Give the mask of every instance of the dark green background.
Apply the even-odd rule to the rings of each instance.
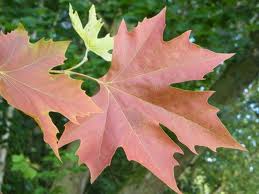
[[[18,23],[22,23],[30,33],[32,43],[43,37],[58,40],[73,40],[66,54],[68,59],[62,68],[67,68],[80,61],[84,53],[84,46],[78,35],[73,30],[68,15],[68,3],[71,2],[74,8],[79,12],[84,24],[87,22],[88,11],[92,3],[95,3],[98,14],[104,19],[105,26],[101,33],[103,35],[109,32],[115,34],[119,23],[123,17],[127,22],[130,29],[145,17],[151,17],[158,13],[163,7],[167,6],[167,24],[164,39],[168,40],[190,29],[193,30],[192,39],[197,44],[215,51],[236,53],[236,55],[207,76],[205,81],[201,81],[177,84],[181,88],[193,90],[205,90],[213,87],[218,93],[211,101],[222,110],[219,115],[235,138],[247,148],[249,152],[242,152],[233,150],[221,149],[216,154],[208,150],[203,150],[202,154],[186,164],[186,168],[177,179],[179,187],[183,192],[188,194],[197,193],[205,194],[209,193],[228,194],[259,194],[259,151],[258,147],[259,139],[259,116],[258,49],[258,23],[259,3],[255,0],[246,1],[224,0],[219,1],[197,0],[186,1],[174,0],[95,0],[90,1],[86,0],[0,0],[0,29],[5,32],[15,29]],[[66,193],[65,185],[58,187],[52,186],[63,177],[83,172],[87,173],[86,167],[78,167],[73,152],[62,152],[63,161],[69,161],[72,165],[65,167],[57,161],[49,147],[43,142],[41,133],[33,120],[19,111],[11,109],[4,100],[0,98],[0,135],[10,134],[7,139],[2,138],[0,147],[6,147],[8,152],[6,162],[4,181],[2,188],[4,194],[51,194]],[[146,188],[151,188],[148,193],[153,194],[164,194],[175,193],[168,188],[156,186],[162,184],[157,180],[151,185],[145,181],[147,171],[134,162],[128,162],[122,150],[118,150],[112,163],[92,185],[88,182],[84,193],[90,194],[145,193]],[[90,54],[89,61],[77,71],[96,77],[100,77],[106,73],[110,65],[94,54]],[[90,96],[98,90],[98,84],[86,80],[82,86]],[[66,119],[56,113],[51,113],[53,120],[62,131]],[[135,188],[134,192],[128,192],[132,186]],[[145,184],[145,188],[140,186]]]

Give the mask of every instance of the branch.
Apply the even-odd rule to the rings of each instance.
[[[10,122],[8,120],[12,118],[13,116],[14,108],[9,106],[7,110],[7,128],[6,133],[1,137],[1,141],[5,142],[5,143],[2,144],[0,150],[0,190],[1,192],[2,188],[5,172],[6,161],[8,150],[8,145],[6,141],[9,137],[10,134],[9,133]]]
[[[87,171],[79,172],[70,172],[65,176],[60,179],[56,179],[52,185],[51,190],[52,191],[58,190],[61,188],[62,188],[62,192],[65,191],[65,193],[63,194],[83,194],[86,188],[86,186],[90,179],[90,174],[88,170]],[[71,169],[74,165],[74,162],[70,160],[66,161],[64,161],[64,163],[60,166],[60,170],[65,171],[71,171]],[[74,148],[78,146],[76,143],[72,143],[71,144],[70,143],[65,151],[74,150]]]

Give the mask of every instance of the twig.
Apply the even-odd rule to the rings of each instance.
[[[60,74],[75,75],[89,79],[93,80],[101,84],[105,84],[105,83],[93,77],[87,75],[72,71],[66,70],[50,70],[49,72],[51,73]]]

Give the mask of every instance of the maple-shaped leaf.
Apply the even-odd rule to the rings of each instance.
[[[70,3],[69,8],[69,15],[71,19],[73,27],[75,30],[83,40],[87,50],[89,50],[100,56],[107,61],[111,61],[112,56],[113,55],[108,52],[113,49],[113,41],[114,43],[113,37],[111,37],[108,33],[105,37],[101,38],[98,38],[98,35],[101,29],[104,24],[101,20],[102,19],[97,19],[96,13],[94,4],[92,5],[89,11],[89,15],[88,22],[83,28],[81,21],[77,12],[73,10],[73,9]]]
[[[170,83],[177,83],[192,80],[199,80],[219,64],[233,55],[217,53],[202,48],[189,41],[190,30],[169,42],[163,41],[163,33],[165,26],[165,8],[156,16],[150,19],[144,19],[133,31],[129,32],[124,21],[120,25],[118,33],[115,37],[115,46],[113,52],[112,66],[108,73],[99,83],[101,84],[99,93],[94,97],[94,101],[105,111],[100,114],[94,114],[90,116],[78,119],[80,124],[68,123],[59,143],[60,147],[79,138],[81,143],[77,153],[81,162],[85,163],[89,167],[91,174],[91,181],[94,181],[104,168],[110,164],[113,155],[118,147],[122,147],[128,159],[140,163],[175,191],[180,193],[175,181],[173,170],[178,163],[173,157],[174,152],[182,153],[181,149],[169,138],[158,124],[162,124],[175,133],[179,140],[195,153],[195,145],[206,146],[215,151],[217,147],[235,148],[241,150],[245,149],[235,141],[227,130],[217,117],[217,109],[208,104],[207,100],[214,92],[194,92],[170,87]]]
[[[56,134],[58,130],[52,122],[48,112],[52,111],[61,113],[74,123],[77,123],[76,116],[84,116],[92,112],[98,113],[99,109],[95,104],[81,89],[81,81],[73,80],[66,75],[53,75],[49,74],[49,70],[54,67],[63,63],[65,57],[64,55],[69,43],[68,41],[61,41],[57,42],[41,40],[33,44],[29,42],[29,38],[27,33],[22,26],[8,34],[0,34],[0,95],[7,100],[9,104],[22,111],[35,119],[41,128],[44,134],[44,139],[51,147],[59,158],[58,151]]]

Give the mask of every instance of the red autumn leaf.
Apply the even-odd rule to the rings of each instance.
[[[189,31],[168,42],[163,42],[163,33],[165,26],[165,9],[156,16],[150,19],[144,19],[133,31],[129,32],[124,21],[120,25],[118,33],[115,37],[115,46],[113,53],[112,66],[108,73],[100,82],[100,91],[93,99],[105,112],[78,119],[81,124],[68,123],[59,143],[60,147],[79,138],[81,143],[77,153],[81,162],[85,163],[90,168],[92,183],[106,166],[110,164],[113,155],[118,147],[123,148],[129,160],[133,160],[141,164],[174,190],[180,193],[174,178],[173,168],[179,163],[172,157],[175,152],[182,153],[181,149],[166,135],[159,125],[161,123],[175,133],[179,140],[195,153],[195,145],[208,147],[213,150],[220,147],[243,149],[231,136],[227,130],[217,117],[217,109],[206,102],[213,92],[194,92],[170,87],[170,83],[177,83],[192,80],[202,80],[203,76],[211,71],[219,64],[233,55],[216,53],[189,42]]]
[[[44,135],[44,139],[52,148],[58,157],[58,151],[56,134],[58,130],[52,122],[48,112],[52,111],[61,113],[74,123],[77,123],[76,116],[84,116],[91,112],[98,112],[98,108],[92,101],[81,89],[81,81],[73,80],[66,75],[52,75],[47,72],[54,67],[63,63],[65,57],[64,55],[69,43],[68,41],[61,41],[57,42],[41,40],[34,44],[30,43],[27,33],[21,26],[18,29],[8,34],[0,34],[0,95],[7,100],[9,104],[29,115],[35,119],[43,131]]]

